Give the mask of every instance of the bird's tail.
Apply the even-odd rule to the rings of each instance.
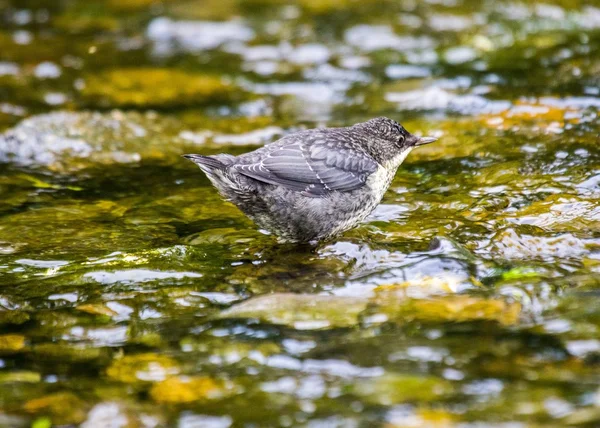
[[[199,166],[203,171],[210,172],[214,170],[224,170],[227,165],[220,160],[213,156],[207,156],[196,154],[187,154],[182,156],[190,160]]]

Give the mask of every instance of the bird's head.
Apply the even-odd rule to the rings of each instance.
[[[371,134],[379,138],[388,142],[392,142],[396,147],[402,151],[431,143],[437,140],[437,138],[431,137],[419,137],[412,134],[405,129],[402,125],[391,119],[384,117],[378,117],[357,125],[362,127]]]

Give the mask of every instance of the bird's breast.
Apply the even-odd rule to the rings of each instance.
[[[375,172],[369,176],[367,180],[367,184],[378,200],[381,198],[388,188],[395,174],[395,169],[387,168],[383,166],[379,166]]]
[[[367,180],[367,184],[371,189],[378,199],[381,199],[389,187],[393,179],[398,168],[408,155],[411,150],[407,150],[393,158],[384,164],[379,166],[377,170],[372,174],[371,174]]]

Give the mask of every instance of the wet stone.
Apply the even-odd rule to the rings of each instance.
[[[258,297],[236,305],[219,316],[226,318],[255,318],[269,323],[289,325],[301,330],[307,330],[329,328],[349,327],[356,324],[358,314],[366,308],[367,302],[361,299],[326,296],[312,296],[288,294],[273,294],[268,296]]]
[[[121,108],[125,107],[162,109],[169,108],[186,107],[205,104],[217,101],[226,101],[240,96],[240,90],[225,82],[222,78],[202,74],[194,75],[175,70],[145,68],[134,68],[117,70],[91,75],[85,79],[82,95],[86,103],[93,106],[104,108]]]
[[[41,165],[57,171],[78,169],[105,164],[136,163],[141,160],[142,154],[162,158],[165,153],[156,149],[160,144],[160,138],[152,137],[158,125],[153,121],[151,116],[123,113],[116,111],[108,114],[94,113],[79,113],[59,112],[29,118],[0,136],[0,162],[11,162],[19,165],[32,166]]]

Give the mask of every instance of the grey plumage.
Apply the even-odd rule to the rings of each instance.
[[[399,165],[414,147],[436,141],[431,137],[420,138],[411,134],[392,119],[381,117],[349,127],[314,129],[291,134],[252,152],[237,156],[223,154],[211,156],[195,155],[183,155],[199,166],[219,191],[222,196],[233,203],[261,227],[277,235],[280,242],[309,242],[329,238],[357,225],[378,205],[391,182]]]

